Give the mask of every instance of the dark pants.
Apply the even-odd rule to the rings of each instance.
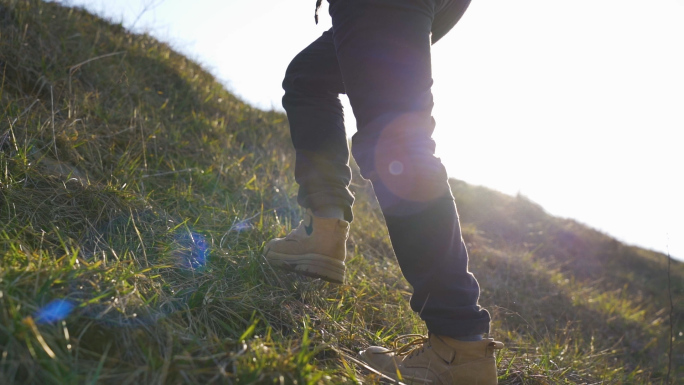
[[[350,182],[349,154],[339,94],[347,93],[357,121],[357,132],[352,139],[352,152],[363,176],[371,180],[386,221],[393,247],[404,276],[414,289],[410,305],[424,319],[431,333],[459,337],[488,333],[490,318],[488,312],[478,306],[479,285],[468,269],[468,255],[462,239],[458,216],[444,166],[434,155],[435,144],[431,137],[434,128],[430,47],[454,26],[471,0],[329,0],[333,27],[295,57],[288,68],[283,85],[285,92],[283,103],[289,119],[292,139],[296,152],[295,177],[300,186],[298,201],[303,207],[315,209],[331,205],[344,208],[346,220],[352,221],[353,196],[348,189]]]

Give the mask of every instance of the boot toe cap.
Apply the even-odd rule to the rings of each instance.
[[[360,356],[362,360],[375,369],[381,371],[385,371],[389,368],[393,368],[395,365],[393,364],[394,354],[390,353],[390,350],[377,346],[371,346],[365,350],[360,352]]]

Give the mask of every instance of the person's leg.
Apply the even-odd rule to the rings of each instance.
[[[283,84],[284,91],[283,104],[289,120],[292,141],[296,152],[295,178],[299,186],[298,202],[302,207],[311,209],[319,216],[335,216],[341,211],[346,221],[352,221],[352,206],[354,198],[348,188],[351,178],[351,171],[349,167],[349,153],[342,108],[338,95],[345,92],[332,39],[332,31],[328,31],[297,55],[288,67]]]
[[[431,90],[430,37],[436,13],[447,0],[329,0],[334,32],[333,38],[344,83],[357,119],[358,133],[353,137],[352,150],[363,176],[371,180],[386,221],[393,247],[404,276],[414,289],[410,306],[425,320],[430,336],[409,343],[410,352],[404,348],[392,351],[382,347],[372,346],[360,353],[368,365],[390,377],[413,383],[494,385],[498,382],[494,352],[504,346],[490,338],[482,339],[482,334],[489,332],[489,313],[478,305],[479,285],[468,269],[468,256],[461,234],[458,217],[443,165],[434,155],[435,145],[431,138],[435,124],[431,114],[433,104]]]
[[[434,156],[435,144],[431,137],[435,124],[431,114],[433,105],[431,89],[430,35],[437,7],[442,3],[435,0],[329,0],[333,26],[333,38],[344,84],[356,117],[358,132],[353,137],[352,150],[363,176],[371,180],[385,217],[393,247],[404,276],[414,288],[411,304],[413,310],[419,313],[431,333],[456,338],[488,333],[490,318],[488,312],[478,305],[479,285],[468,269],[468,256],[462,237],[457,213],[447,180],[447,174],[440,160]]]
[[[307,209],[301,224],[285,237],[273,239],[266,244],[264,256],[271,264],[339,284],[344,281],[347,236],[352,214],[353,196],[348,189],[352,174],[348,165],[349,153],[343,118],[342,107],[338,96],[344,89],[332,39],[332,32],[328,31],[294,58],[287,70],[283,86],[285,93],[283,101],[289,120],[292,141],[296,152],[295,179],[299,184],[298,204]]]

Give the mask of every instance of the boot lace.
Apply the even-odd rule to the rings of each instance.
[[[386,352],[386,354],[393,353],[398,356],[406,356],[406,358],[416,355],[416,356],[422,353],[427,345],[429,340],[428,337],[420,334],[409,334],[405,335],[402,335],[396,338],[392,343],[393,349]],[[407,342],[403,344],[400,343],[408,339],[412,339]]]

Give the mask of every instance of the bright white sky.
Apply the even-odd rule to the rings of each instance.
[[[433,48],[433,68],[437,150],[452,177],[513,194],[522,193],[554,215],[574,218],[628,243],[666,252],[684,261],[684,99],[684,0],[475,0],[455,29]],[[61,3],[83,6],[133,29],[149,33],[203,64],[239,96],[256,107],[282,109],[280,83],[290,59],[331,25],[326,2],[320,12],[321,21],[317,27],[313,21],[315,0],[73,0]],[[355,130],[350,107],[347,122],[350,133]]]

